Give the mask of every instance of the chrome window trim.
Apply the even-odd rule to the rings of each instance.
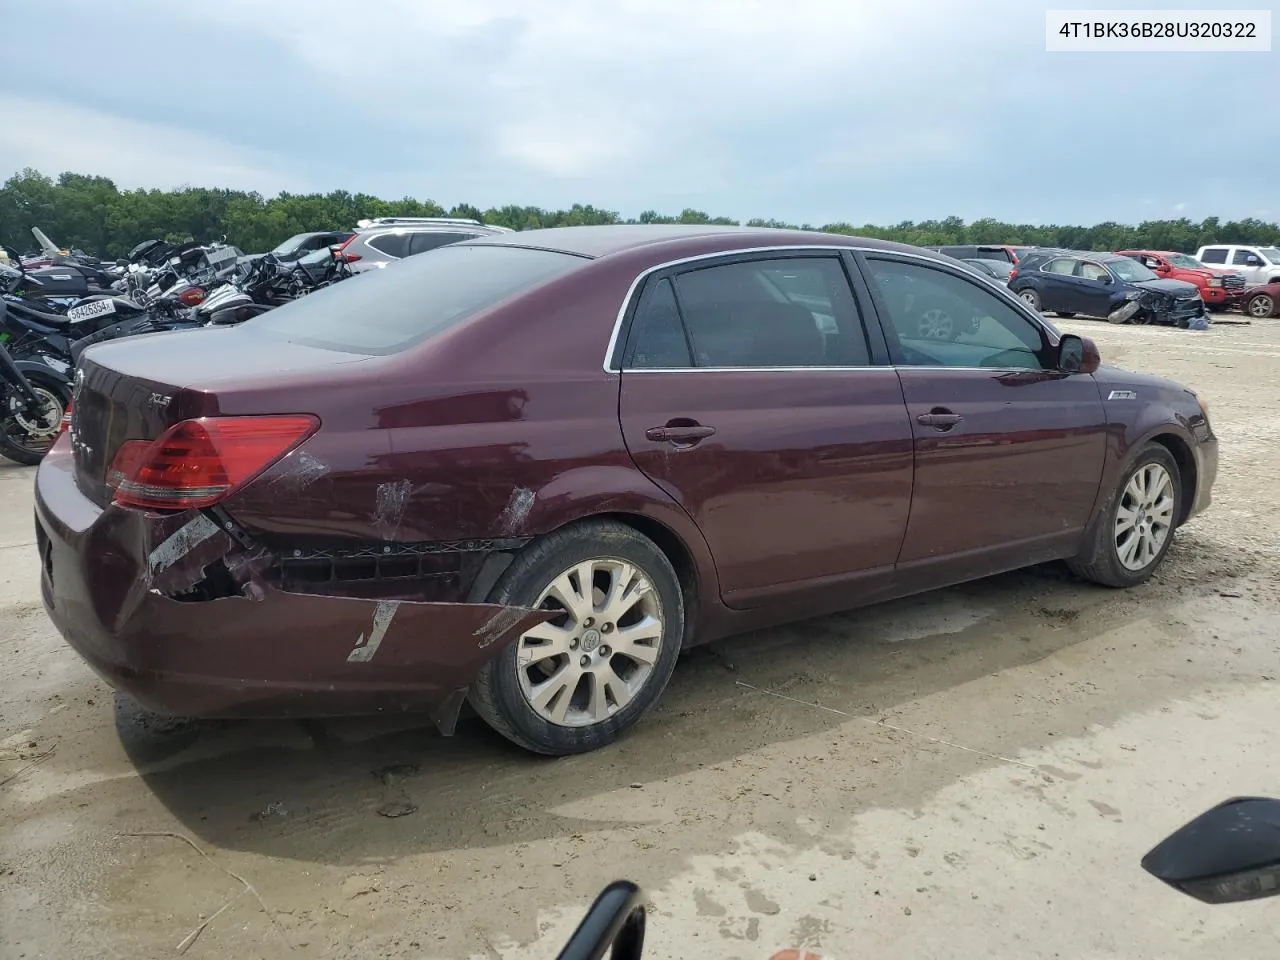
[[[955,270],[934,257],[912,252],[861,246],[822,244],[774,245],[726,250],[674,259],[647,268],[637,275],[629,286],[615,319],[602,364],[603,372],[610,374],[621,374],[624,370],[610,366],[625,317],[641,284],[653,273],[701,261],[751,254],[803,251],[841,254],[845,252],[904,258],[943,268],[967,281],[983,280],[968,270]],[[649,372],[775,372],[840,370],[895,369],[894,364],[848,367],[815,366],[811,367],[730,367],[648,368]],[[1020,298],[1010,292],[1004,284],[985,283],[998,298],[1002,298],[1018,313],[1034,325],[1052,342],[1058,334],[1041,317],[1033,315]],[[966,370],[995,368],[909,366],[904,369]],[[638,367],[624,371],[628,373],[646,372]],[[1033,368],[1009,368],[1015,370],[1024,370]]]

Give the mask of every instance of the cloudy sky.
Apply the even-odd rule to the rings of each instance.
[[[53,30],[46,4],[18,3],[6,10],[0,48],[6,94],[0,101],[0,179],[25,166],[109,175],[121,186],[223,186],[276,192],[342,189],[486,206],[514,203],[553,207],[588,202],[630,215],[695,207],[717,215],[823,222],[886,223],[951,215],[1057,223],[1280,215],[1280,53],[1046,54],[1045,7],[1276,8],[1276,0],[1133,3],[1009,0],[240,0],[61,0]]]

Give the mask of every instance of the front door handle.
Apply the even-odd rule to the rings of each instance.
[[[711,436],[716,432],[714,427],[695,424],[670,424],[660,427],[652,427],[645,431],[646,438],[654,442],[692,443]]]
[[[927,426],[932,426],[940,430],[948,430],[962,422],[964,418],[944,408],[936,408],[930,412],[917,416],[917,423]]]

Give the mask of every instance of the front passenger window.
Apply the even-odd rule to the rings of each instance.
[[[975,283],[940,269],[918,263],[868,258],[873,280],[887,311],[889,324],[896,337],[890,337],[894,363],[900,366],[928,366],[1042,370],[1055,367],[1051,350],[1041,328],[994,293]]]

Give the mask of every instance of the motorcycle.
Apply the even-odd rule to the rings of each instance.
[[[324,248],[293,261],[283,262],[272,254],[266,254],[248,263],[243,263],[234,276],[208,291],[202,302],[195,307],[194,314],[213,326],[237,324],[316,290],[353,276],[350,265],[330,248]]]
[[[63,416],[71,397],[71,385],[38,362],[14,360],[4,348],[0,345],[0,455],[23,465],[36,465],[58,437]]]
[[[1225,801],[1196,817],[1164,839],[1144,856],[1140,866],[1149,874],[1186,895],[1209,905],[1243,902],[1280,895],[1280,798],[1240,797]],[[643,951],[648,899],[635,883],[615,880],[600,893],[573,934],[558,955],[558,960],[600,960],[608,954],[614,960],[640,960]],[[789,950],[774,954],[798,956],[802,951]]]

